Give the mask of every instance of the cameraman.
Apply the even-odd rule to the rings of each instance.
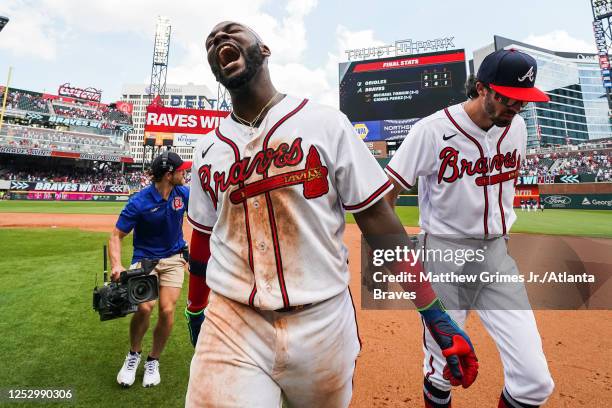
[[[139,268],[141,259],[154,259],[160,261],[151,273],[157,275],[159,282],[159,318],[153,334],[153,345],[144,366],[143,386],[148,387],[160,384],[159,357],[168,339],[173,325],[175,307],[183,284],[187,253],[182,231],[183,219],[189,199],[189,189],[185,185],[185,171],[191,167],[191,162],[184,161],[174,152],[166,151],[153,160],[150,171],[152,183],[131,198],[121,213],[109,240],[109,250],[111,266],[111,278],[116,281],[125,269],[121,262],[121,240],[134,229],[132,264],[129,269]],[[131,348],[117,377],[117,382],[124,387],[129,387],[134,383],[136,373],[141,357],[142,340],[149,327],[150,316],[156,300],[139,304],[137,312],[133,315],[130,326],[130,338]]]

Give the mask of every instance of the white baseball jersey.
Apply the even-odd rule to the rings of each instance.
[[[218,129],[197,143],[194,153],[188,219],[195,229],[211,234],[211,255],[207,269],[207,282],[212,290],[233,300],[265,310],[273,310],[323,301],[337,295],[347,288],[349,279],[347,260],[348,252],[342,241],[345,223],[345,211],[356,212],[366,209],[384,196],[392,187],[384,172],[359,138],[347,118],[340,111],[287,95],[283,100],[271,108],[258,130],[239,124],[229,116],[221,121]]]
[[[486,132],[471,121],[462,104],[458,104],[428,116],[415,124],[386,168],[387,173],[407,190],[419,180],[420,227],[426,232],[433,234],[455,234],[465,236],[501,235],[508,233],[516,218],[513,206],[516,180],[519,174],[520,163],[525,154],[527,133],[523,118],[516,114],[510,125],[504,128],[494,126]]]

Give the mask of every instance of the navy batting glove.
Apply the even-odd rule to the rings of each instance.
[[[195,347],[197,343],[198,338],[202,324],[205,318],[204,313],[204,309],[198,312],[193,312],[189,311],[186,306],[184,313],[187,320],[187,324],[189,331],[191,343]]]
[[[478,372],[478,361],[475,354],[473,346],[468,336],[447,313],[441,301],[437,298],[433,303],[424,309],[419,310],[432,336],[441,349],[443,354],[447,361],[447,365],[444,368],[443,377],[451,382],[453,386],[461,385],[465,388],[469,387],[476,379]]]

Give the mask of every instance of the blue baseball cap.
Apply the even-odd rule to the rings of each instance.
[[[485,84],[498,93],[509,98],[527,102],[548,102],[550,99],[544,92],[535,87],[535,83],[537,71],[537,64],[535,59],[529,55],[514,49],[507,50],[499,50],[487,55],[480,65],[477,75],[477,80]]]

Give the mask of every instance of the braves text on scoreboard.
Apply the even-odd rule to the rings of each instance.
[[[341,63],[339,67],[339,84],[340,108],[354,125],[358,134],[366,141],[404,139],[414,122],[445,107],[465,100],[466,67],[464,49],[450,51],[404,56],[373,60],[359,61]]]

